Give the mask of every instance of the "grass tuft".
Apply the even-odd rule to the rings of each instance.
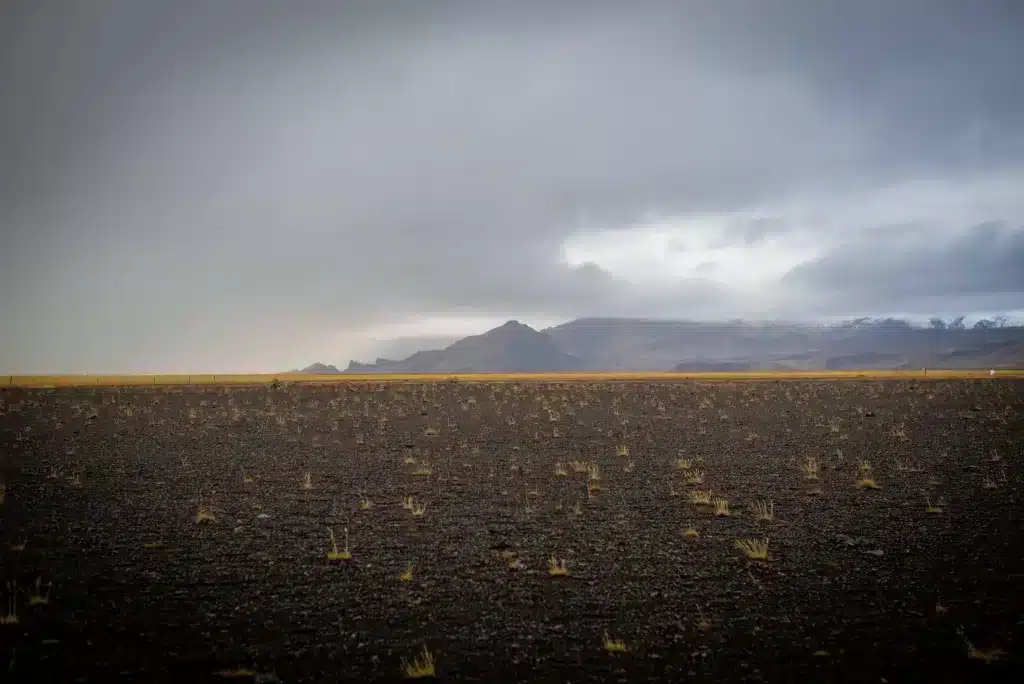
[[[708,506],[712,505],[711,491],[704,491],[698,490],[690,492],[690,503],[701,506]]]
[[[344,528],[345,540],[344,549],[340,550],[337,545],[335,535],[332,528],[328,528],[331,544],[331,551],[327,554],[328,561],[347,561],[352,559],[352,555],[349,550],[349,537],[347,527]]]
[[[752,539],[738,540],[735,543],[735,547],[744,552],[747,557],[754,560],[768,560],[768,539],[766,538],[763,540]]]
[[[411,679],[419,679],[436,677],[436,671],[435,662],[433,656],[429,651],[425,645],[419,656],[415,657],[411,663],[404,660],[402,662],[402,667],[405,677]]]
[[[210,509],[204,506],[199,506],[193,520],[198,524],[211,523],[216,522],[216,518]]]
[[[559,560],[552,556],[548,561],[548,570],[549,576],[556,577],[568,576],[567,562],[563,559]]]
[[[629,650],[623,640],[612,640],[606,631],[603,638],[603,649],[609,653],[618,654],[625,653]]]
[[[772,501],[757,501],[752,504],[751,509],[753,512],[755,520],[760,521],[770,521],[774,519],[774,505]]]

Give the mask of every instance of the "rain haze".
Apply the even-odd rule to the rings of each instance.
[[[736,317],[804,320],[864,315],[975,315],[1024,309],[1024,4],[1013,0],[585,2],[373,2],[234,0],[98,0],[86,3],[12,0],[0,4],[0,369],[4,373],[267,372],[389,353],[389,338],[457,338],[513,319],[540,327],[590,315],[722,320]]]

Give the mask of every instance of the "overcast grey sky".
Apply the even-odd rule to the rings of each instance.
[[[1018,0],[764,0],[516,2],[343,0],[7,0],[0,4],[0,368],[5,372],[274,371],[319,360],[336,363],[376,355],[375,337],[468,334],[510,317],[542,325],[584,315],[633,315],[711,319],[1001,311],[1024,308],[1024,4]]]

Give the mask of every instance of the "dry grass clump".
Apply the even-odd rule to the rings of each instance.
[[[768,560],[768,539],[766,538],[763,540],[752,539],[738,540],[735,543],[735,547],[744,552],[747,557],[754,560]]]
[[[729,504],[727,500],[723,498],[714,499],[715,516],[722,517],[729,517],[730,515]]]
[[[618,654],[627,652],[628,648],[623,640],[614,640],[610,638],[607,632],[605,632],[603,638],[603,649],[609,653]]]
[[[756,501],[750,506],[756,521],[770,521],[774,519],[774,505],[772,501]]]
[[[17,582],[7,581],[8,595],[8,599],[5,613],[0,618],[0,625],[14,625],[20,622],[17,612]]]
[[[553,555],[548,561],[548,575],[554,577],[568,576],[567,561],[563,559],[556,559]]]
[[[878,489],[880,488],[873,476],[870,463],[864,460],[859,467],[860,473],[855,485],[859,488],[864,489]]]
[[[332,528],[328,528],[331,544],[331,551],[327,554],[328,561],[347,561],[353,559],[349,549],[349,536],[347,526],[344,528],[345,542],[344,549],[339,550],[334,533]]]
[[[436,668],[433,656],[429,651],[425,645],[420,654],[411,661],[413,662],[402,661],[402,667],[405,677],[411,679],[419,679],[431,677],[436,677]]]
[[[704,483],[704,477],[705,475],[704,471],[698,470],[688,470],[681,473],[681,474],[686,485],[699,485]]]
[[[803,468],[806,480],[815,481],[819,479],[820,467],[819,461],[813,457],[808,457],[803,464]]]
[[[988,664],[1000,659],[1007,655],[1007,652],[999,648],[985,649],[978,649],[966,636],[962,626],[957,629],[957,633],[965,643],[968,658],[976,660],[981,660]]]
[[[712,505],[712,497],[710,491],[697,490],[690,492],[689,497],[692,504],[700,506],[708,506]]]
[[[216,518],[212,511],[207,506],[200,505],[194,517],[195,522],[199,524],[216,522]]]

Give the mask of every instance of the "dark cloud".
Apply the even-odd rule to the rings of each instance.
[[[871,221],[837,231],[820,230],[817,261],[797,270],[762,302],[698,271],[660,283],[633,281],[598,262],[574,269],[561,258],[565,239],[586,231],[621,230],[649,216],[755,216],[716,236],[688,235],[668,244],[758,247],[774,237],[818,231],[792,212],[760,213],[761,208],[904,186],[920,178],[1016,177],[1024,160],[1024,91],[1016,86],[1024,59],[1024,15],[1019,2],[748,0],[744,2],[366,2],[239,0],[106,0],[72,5],[49,0],[15,0],[0,4],[0,251],[1,313],[11,324],[0,357],[15,370],[208,366],[243,357],[252,364],[300,365],[310,357],[334,360],[316,345],[345,345],[344,333],[424,312],[571,318],[583,314],[732,315],[803,310],[807,288],[835,273],[866,273],[857,252],[838,248],[852,230],[866,236],[901,220],[880,209]],[[1016,237],[933,228],[926,245],[937,255],[1003,239],[1005,256]],[[987,295],[970,261],[949,259],[941,297]],[[885,307],[890,293],[874,282],[859,299],[839,295],[815,305],[833,314],[846,305]],[[1024,219],[965,197],[972,223]],[[878,271],[919,302],[937,294],[924,286],[906,286],[894,265]],[[889,246],[892,262],[914,261],[918,244],[908,239]],[[1017,281],[992,279],[990,304]],[[970,258],[996,258],[979,245]],[[909,204],[897,191],[889,207]]]
[[[795,267],[783,279],[783,285],[798,291],[814,293],[816,299],[840,308],[856,310],[883,305],[890,310],[924,313],[940,310],[982,298],[999,302],[1006,308],[1018,308],[1024,285],[1024,231],[998,222],[988,222],[975,226],[952,239],[936,241],[927,229],[913,231],[902,225],[889,240],[862,241],[839,245],[820,258]],[[930,308],[920,309],[921,303]]]

